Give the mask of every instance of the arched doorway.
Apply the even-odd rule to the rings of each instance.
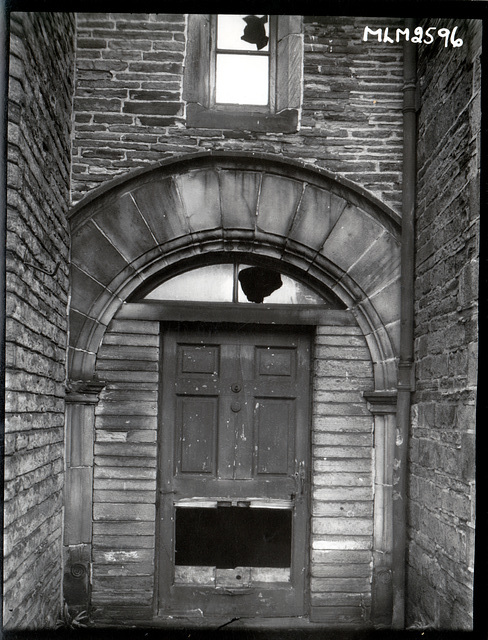
[[[226,619],[250,616],[308,616],[317,622],[368,624],[372,606],[377,618],[391,616],[391,453],[394,442],[394,410],[390,399],[396,384],[395,344],[398,331],[399,263],[398,222],[391,212],[349,184],[303,166],[263,157],[209,154],[164,164],[113,186],[76,209],[72,218],[73,241],[70,370],[73,391],[68,410],[69,427],[84,448],[84,464],[69,464],[68,477],[78,484],[77,498],[67,501],[67,552],[72,566],[91,563],[93,576],[92,604],[105,621],[132,607],[132,618],[181,614]],[[217,308],[208,302],[185,304],[141,301],[150,289],[200,265],[243,263],[276,271],[324,295],[324,305],[252,306],[233,301]],[[238,567],[217,566],[236,563],[220,556],[218,545],[208,557],[195,559],[190,549],[199,542],[179,534],[197,521],[211,538],[227,522],[268,539],[281,530],[279,546],[259,560],[257,540]],[[225,472],[213,466],[217,457],[232,467],[233,489],[211,490],[212,480],[190,487],[181,469],[197,469],[225,481]],[[275,374],[266,394],[255,375],[269,350],[274,358],[296,374],[294,382],[283,383],[284,371]],[[216,385],[230,411],[220,424],[211,400],[199,396],[195,386]],[[154,388],[142,388],[129,400],[120,385],[152,372]],[[132,354],[145,335],[153,336],[152,347],[143,345],[148,370],[134,370]],[[266,458],[264,451],[283,441],[278,426],[285,423],[289,443],[301,443],[302,449],[274,446],[275,458]],[[244,434],[239,447],[224,434],[231,416]],[[126,471],[146,464],[156,469],[145,477],[129,477]],[[267,502],[270,531],[253,520]],[[241,409],[251,404],[259,406],[250,421],[240,421]],[[176,368],[187,358],[203,371],[188,371]],[[313,360],[314,388],[302,391]],[[259,416],[266,415],[266,435],[259,436]],[[258,394],[236,399],[246,385]],[[244,462],[249,440],[259,445]],[[177,386],[191,386],[185,392],[166,394]],[[278,404],[272,398],[281,383],[283,389]],[[136,421],[136,432],[119,426]],[[157,571],[148,571],[151,559],[157,558]],[[189,607],[199,592],[202,606]],[[88,451],[95,433],[94,458]],[[335,489],[323,483],[335,476]],[[174,553],[189,560],[178,565]],[[66,584],[79,586],[72,574]],[[215,431],[223,448],[215,448]],[[127,486],[135,490],[128,503]],[[118,379],[117,389],[106,381]],[[132,534],[134,548],[126,548]],[[350,567],[361,564],[357,574]]]

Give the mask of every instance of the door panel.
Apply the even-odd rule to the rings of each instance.
[[[176,442],[176,451],[177,473],[181,474],[190,473],[208,473],[215,474],[216,469],[215,450],[215,444],[217,440],[217,433],[218,399],[214,397],[177,397],[176,420],[179,436]]]
[[[256,331],[220,330],[214,326],[203,330],[167,330],[163,339],[160,492],[160,552],[159,611],[161,615],[203,613],[209,616],[290,616],[304,614],[305,571],[307,551],[308,502],[304,476],[309,454],[309,406],[310,338],[296,331]]]

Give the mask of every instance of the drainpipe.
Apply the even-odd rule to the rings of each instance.
[[[402,211],[401,280],[401,309],[400,350],[398,378],[397,413],[397,425],[393,477],[393,615],[392,628],[403,629],[405,625],[405,605],[407,494],[407,465],[411,396],[415,384],[414,361],[414,240],[416,181],[416,45],[406,40],[404,46],[403,126],[403,166]],[[405,24],[411,35],[415,27],[415,19],[406,18]]]

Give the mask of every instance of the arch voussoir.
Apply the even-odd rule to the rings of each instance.
[[[83,292],[73,291],[71,310],[72,334],[69,363],[71,379],[88,379],[93,375],[96,354],[106,327],[121,305],[137,292],[171,271],[183,270],[187,264],[237,255],[273,261],[282,267],[303,274],[303,279],[313,278],[338,296],[355,315],[369,344],[377,372],[375,387],[390,390],[396,383],[395,338],[389,331],[399,320],[399,270],[400,260],[398,216],[362,189],[325,171],[265,156],[211,153],[165,162],[105,188],[75,206],[70,218],[73,234],[72,260],[74,267],[84,274],[75,283],[83,281]]]

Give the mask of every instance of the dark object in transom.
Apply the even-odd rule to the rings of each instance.
[[[272,270],[259,267],[249,267],[239,272],[238,278],[241,284],[242,289],[249,301],[257,303],[262,303],[264,299],[282,286],[282,281],[279,273]]]

